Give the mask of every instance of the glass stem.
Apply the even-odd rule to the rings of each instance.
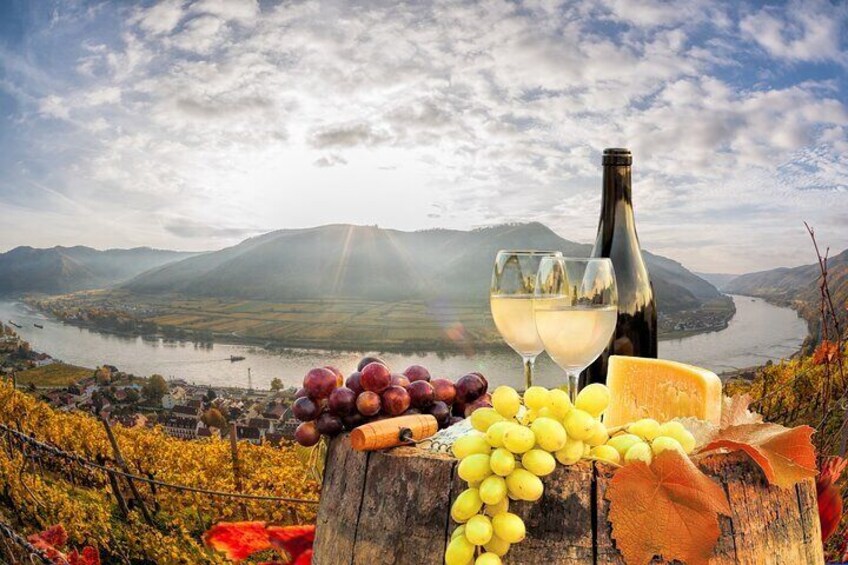
[[[580,371],[566,371],[568,380],[568,391],[571,402],[574,403],[576,399],[578,392]]]
[[[523,357],[524,370],[525,384],[525,391],[533,385],[533,371],[534,367],[535,357]]]

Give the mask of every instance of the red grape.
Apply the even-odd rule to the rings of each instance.
[[[419,380],[430,381],[431,377],[430,372],[424,367],[420,365],[411,365],[402,373],[411,381],[409,382],[414,382]]]
[[[382,394],[382,406],[386,413],[391,416],[398,416],[408,409],[411,401],[410,396],[406,389],[401,386],[394,385],[387,388]]]
[[[305,422],[315,420],[319,415],[321,410],[319,405],[311,399],[307,397],[300,397],[292,404],[292,413],[300,421]]]
[[[460,378],[455,385],[456,389],[456,398],[464,403],[471,403],[486,392],[487,386],[483,379],[479,376],[475,374],[467,374]]]
[[[422,414],[422,413],[421,409],[411,407],[405,411],[402,415],[404,416],[411,415],[417,415]]]
[[[466,405],[465,409],[464,414],[466,418],[470,416],[476,409],[484,407],[492,407],[491,396],[487,393],[486,393],[471,403]]]
[[[392,373],[391,378],[391,385],[394,385],[404,387],[408,386],[410,384],[410,380],[402,374]]]
[[[359,362],[357,367],[357,371],[363,371],[364,367],[373,362],[380,363],[387,367],[389,366],[382,360],[378,357],[372,356],[367,356],[362,358]]]
[[[457,417],[464,418],[465,412],[466,404],[457,398],[452,406],[452,414]]]
[[[324,366],[324,368],[329,370],[336,375],[337,381],[337,386],[342,386],[344,382],[344,376],[342,372],[337,368],[333,366]]]
[[[448,425],[451,415],[451,411],[448,405],[444,402],[440,401],[435,401],[430,407],[426,409],[426,413],[434,416],[440,428],[444,428]]]
[[[432,404],[435,399],[435,391],[432,385],[428,381],[420,380],[411,383],[407,388],[407,390],[411,399],[412,406],[419,408],[424,408]]]
[[[354,391],[357,395],[361,394],[364,390],[361,385],[361,374],[359,371],[355,371],[348,377],[345,383],[346,387]]]
[[[463,421],[463,418],[458,416],[451,416],[451,417],[449,421],[448,426],[452,426]]]
[[[452,405],[456,397],[456,387],[450,380],[442,378],[438,378],[431,381],[430,383],[433,387],[435,391],[435,396],[436,400],[441,401],[448,405]]]
[[[365,417],[357,411],[355,411],[350,414],[342,416],[342,421],[344,426],[346,430],[351,430],[365,423],[366,421]]]
[[[317,430],[322,434],[332,436],[339,434],[343,431],[343,424],[340,417],[325,411],[318,418],[315,423]]]
[[[352,390],[346,387],[339,387],[332,391],[328,400],[328,407],[331,413],[341,416],[349,414],[355,411],[357,394]]]
[[[391,374],[388,368],[381,363],[373,362],[364,367],[361,373],[360,382],[363,389],[377,393],[384,391],[391,383]]]
[[[488,387],[488,381],[484,375],[478,371],[473,371],[475,372],[468,373],[470,374],[478,376],[483,382],[487,391]]]
[[[305,388],[301,387],[296,392],[294,396],[295,400],[296,399],[307,396],[307,393]]]
[[[337,385],[337,379],[335,374],[331,371],[325,368],[314,368],[308,372],[303,381],[303,385],[306,390],[309,397],[313,399],[318,399],[327,398]]]
[[[380,397],[377,393],[370,391],[365,391],[358,396],[356,402],[356,407],[361,414],[365,416],[374,416],[381,410],[381,401]]]
[[[321,435],[317,429],[314,422],[302,422],[297,428],[294,435],[296,440],[301,446],[308,447],[314,446],[320,439]]]

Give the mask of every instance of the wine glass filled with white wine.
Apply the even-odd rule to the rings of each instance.
[[[533,313],[534,288],[540,263],[543,258],[559,255],[557,251],[516,251],[502,250],[497,253],[491,281],[490,296],[491,311],[496,326],[506,343],[522,357],[525,376],[525,387],[529,388],[532,384],[535,358],[545,349],[537,333]]]
[[[598,357],[609,343],[616,326],[618,297],[615,276],[612,262],[605,258],[590,259],[556,256],[543,258],[540,262],[534,293],[533,309],[537,332],[548,354],[567,374],[569,391],[572,401],[576,398],[579,374]]]

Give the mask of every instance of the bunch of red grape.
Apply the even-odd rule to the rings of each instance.
[[[468,416],[477,408],[492,406],[486,378],[479,372],[469,373],[459,378],[456,383],[444,378],[432,379],[429,371],[421,365],[412,365],[402,373],[392,373],[385,362],[376,357],[363,357],[356,370],[346,380],[338,369],[328,366],[310,370],[304,378],[303,386],[297,393],[292,409],[294,416],[302,422],[294,433],[298,444],[308,447],[317,444],[322,435],[333,436],[366,423],[386,418],[414,414],[429,414],[435,417],[440,428],[445,428]]]

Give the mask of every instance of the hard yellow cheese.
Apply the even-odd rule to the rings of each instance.
[[[643,418],[653,418],[662,423],[677,417],[696,417],[716,424],[720,424],[722,401],[722,385],[718,375],[705,369],[672,361],[622,356],[610,356],[606,383],[610,390],[611,401],[604,418],[607,427],[619,426]]]

